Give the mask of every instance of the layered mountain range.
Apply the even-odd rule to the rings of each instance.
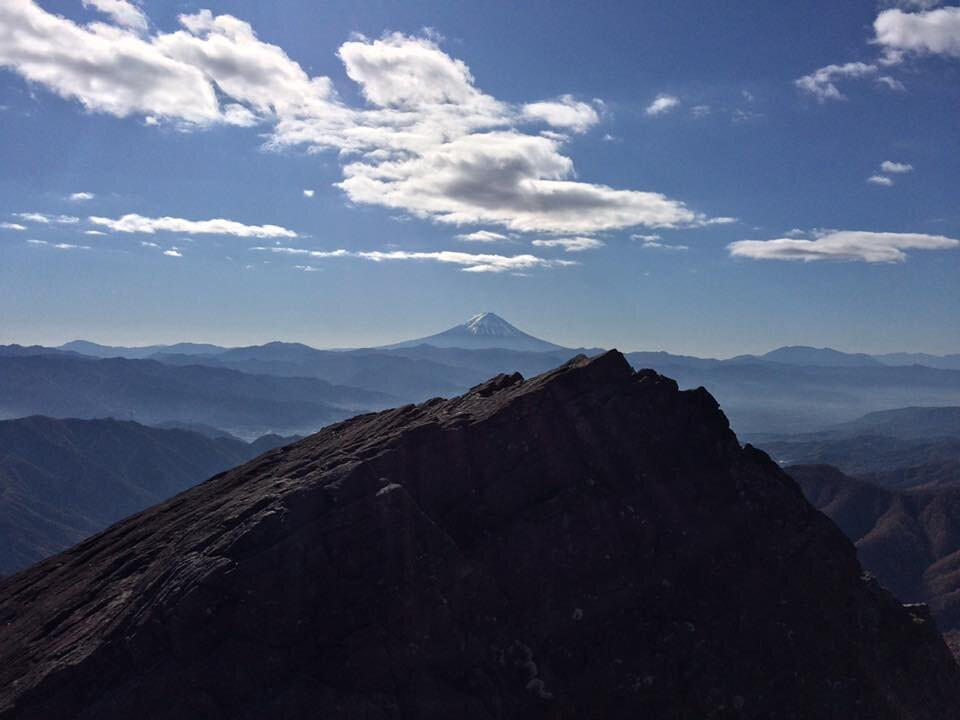
[[[0,422],[0,575],[8,575],[67,548],[123,518],[159,502],[212,476],[296,438],[265,436],[252,443],[221,435],[215,438],[183,429],[159,429],[119,420],[61,420],[37,416]]]
[[[502,374],[451,400],[436,400],[352,418],[216,477],[0,583],[0,718],[329,718],[796,718],[827,717],[917,720],[950,717],[960,705],[960,674],[927,611],[904,605],[862,573],[852,546],[763,452],[740,445],[714,399],[703,389],[685,391],[653,370],[635,372],[619,352],[588,359],[581,356],[535,379]]]
[[[302,434],[360,411],[457,394],[499,372],[542,373],[580,353],[593,354],[599,350],[570,349],[533,337],[493,313],[483,313],[441,333],[384,347],[353,350],[320,350],[298,343],[271,342],[264,345],[234,348],[189,343],[131,348],[102,346],[78,340],[56,349],[0,347],[0,418],[36,414],[90,417],[112,415],[151,424],[169,421],[210,424],[249,438],[268,432]],[[960,369],[952,369],[952,356],[909,357],[900,365],[897,357],[844,353],[826,348],[790,346],[760,356],[744,355],[724,360],[676,355],[659,351],[626,353],[635,369],[652,367],[677,379],[682,387],[707,387],[723,405],[737,431],[746,434],[815,432],[871,412],[914,405],[960,405]],[[123,377],[124,394],[117,395],[113,377]],[[99,363],[79,364],[94,357]]]

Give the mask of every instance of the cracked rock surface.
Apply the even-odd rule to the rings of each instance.
[[[714,399],[703,389],[684,391],[654,371],[634,371],[615,350],[592,359],[580,357],[538,378],[501,375],[461,396],[354,418],[216,477],[0,583],[0,719],[141,718],[147,720],[293,718],[355,719],[807,718],[938,719],[960,714],[960,675],[929,614],[921,607],[906,607],[862,574],[851,545],[764,453],[739,445]]]

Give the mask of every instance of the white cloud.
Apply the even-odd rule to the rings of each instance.
[[[277,225],[247,225],[235,221],[217,218],[197,221],[173,217],[148,218],[137,214],[128,214],[116,219],[92,216],[88,219],[93,224],[105,227],[115,232],[153,234],[159,231],[198,234],[210,234],[265,238],[278,237],[292,238],[297,236],[296,232]]]
[[[294,268],[300,270],[304,272],[315,272],[320,271],[320,268],[315,267],[310,265],[295,265]]]
[[[641,247],[645,249],[653,249],[669,251],[685,251],[690,250],[688,246],[680,244],[674,244],[664,243],[654,240],[643,242]]]
[[[658,241],[662,239],[661,235],[655,234],[634,234],[629,237],[634,240],[645,242],[654,242]]]
[[[882,54],[874,63],[850,62],[840,65],[828,65],[796,80],[795,85],[802,90],[811,94],[822,102],[831,99],[846,99],[835,83],[840,80],[872,77],[876,83],[894,91],[905,91],[905,85],[898,79],[890,75],[879,75],[880,69],[900,65],[908,53],[941,55],[960,58],[960,7],[946,7],[931,9],[940,3],[936,0],[893,0],[887,3],[900,6],[879,12],[874,22],[874,44],[882,48]],[[902,8],[921,11],[907,13]]]
[[[101,23],[81,26],[65,18],[45,11],[31,0],[7,0],[0,4],[0,64],[14,69],[28,80],[46,87],[65,98],[78,100],[88,109],[123,117],[136,113],[194,123],[209,123],[221,118],[215,90],[200,69],[166,56],[152,43],[123,27]]]
[[[799,228],[793,228],[784,234],[787,237],[801,237],[807,234],[805,231]]]
[[[664,94],[659,95],[646,107],[645,112],[648,116],[655,116],[663,114],[676,108],[680,103],[679,99],[675,96]]]
[[[141,246],[145,247],[158,248],[161,246],[160,245],[156,243],[149,241],[141,241]]]
[[[375,252],[358,252],[355,256],[378,262],[400,260],[424,260],[459,265],[464,272],[490,272],[495,273],[513,270],[521,270],[539,267],[568,266],[576,263],[559,260],[550,260],[527,254],[508,256],[489,254],[474,254],[451,251],[421,252],[395,251],[385,252],[373,251]]]
[[[584,237],[574,237],[543,239],[533,240],[532,245],[540,247],[558,247],[563,248],[565,252],[579,252],[602,247],[606,244],[596,238]]]
[[[307,256],[315,258],[336,258],[353,257],[379,263],[395,261],[426,261],[456,265],[466,272],[486,272],[495,273],[522,270],[540,267],[546,268],[576,265],[573,261],[546,259],[527,254],[508,256],[493,254],[479,254],[451,251],[414,252],[397,250],[393,251],[348,251],[344,249],[329,251],[318,251],[299,248],[272,246],[261,246],[252,248],[254,250],[293,255]]]
[[[508,236],[503,234],[485,230],[479,230],[474,232],[456,235],[456,238],[461,241],[487,243],[503,242],[509,240]]]
[[[68,200],[75,202],[82,202],[89,201],[95,198],[95,193],[85,192],[76,192],[68,195]]]
[[[895,53],[910,52],[960,57],[960,7],[944,7],[912,14],[898,9],[891,9],[881,12],[874,22],[876,42],[889,52]]]
[[[17,231],[23,231],[27,229],[24,225],[16,223],[6,222],[2,222],[0,225],[0,229],[12,230]]]
[[[20,213],[15,213],[15,216],[25,221],[42,224],[49,224],[53,223],[62,224],[74,224],[79,222],[79,218],[74,216],[62,215],[54,215],[32,212],[22,212]]]
[[[134,4],[125,0],[82,0],[85,7],[93,7],[112,18],[116,24],[140,31],[146,31],[148,27],[148,20],[141,10]]]
[[[903,262],[907,257],[905,250],[930,250],[954,248],[960,245],[960,240],[937,235],[902,233],[855,231],[830,231],[810,239],[782,238],[764,241],[752,240],[737,241],[727,246],[731,256],[765,260],[788,260],[808,262],[822,260],[859,261],[874,263]]]
[[[873,175],[868,177],[866,182],[873,184],[884,186],[888,187],[893,185],[894,181],[890,178],[886,176],[882,175]]]
[[[175,257],[179,258],[183,256],[177,247],[173,247],[164,251],[163,254],[164,256]]]
[[[881,170],[886,173],[894,173],[894,174],[911,172],[913,170],[913,166],[909,164],[890,161],[883,161],[881,164]]]
[[[859,62],[851,62],[840,65],[833,64],[823,67],[810,74],[797,79],[793,83],[801,90],[809,93],[822,102],[831,99],[840,100],[845,98],[838,88],[836,82],[842,79],[860,78],[876,74],[878,70],[876,65]]]
[[[548,136],[526,126],[545,122],[554,127],[581,133],[599,121],[600,102],[583,103],[565,95],[551,101],[516,104],[503,102],[479,90],[466,64],[442,51],[435,36],[415,37],[395,33],[372,41],[360,36],[343,44],[338,52],[348,77],[358,86],[367,106],[350,108],[337,94],[329,77],[311,76],[281,48],[261,41],[249,24],[229,15],[214,16],[209,10],[179,16],[179,31],[142,36],[122,26],[98,23],[83,26],[43,10],[32,0],[9,0],[0,5],[0,61],[30,81],[83,104],[88,109],[120,116],[139,115],[149,125],[167,122],[197,128],[216,123],[269,125],[268,144],[273,147],[336,151],[344,164],[341,188],[350,201],[396,209],[424,219],[453,224],[486,224],[526,232],[587,233],[638,226],[667,227],[704,225],[712,220],[657,192],[620,189],[577,179],[571,159],[561,152],[567,136],[551,132]],[[663,113],[680,101],[663,95],[651,106]]]
[[[103,236],[107,234],[103,232],[96,230],[87,230],[83,232],[85,235],[94,236]]]
[[[556,101],[547,101],[525,104],[522,109],[522,113],[526,118],[541,120],[552,126],[569,129],[575,132],[584,132],[599,121],[599,116],[594,108],[588,104],[576,101],[569,95],[565,95]]]
[[[60,250],[72,250],[76,249],[87,250],[91,250],[90,246],[67,243],[50,243],[44,240],[30,239],[26,241],[27,243],[34,246],[41,247],[49,247]]]
[[[315,193],[315,190],[311,189],[303,189],[302,193],[304,197],[310,198],[314,197]]]
[[[906,90],[905,85],[900,81],[890,76],[881,76],[876,78],[876,83],[883,85],[892,91],[903,92]]]

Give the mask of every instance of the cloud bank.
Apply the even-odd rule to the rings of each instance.
[[[932,250],[956,248],[960,245],[960,240],[937,235],[906,233],[855,231],[831,231],[819,235],[812,239],[782,238],[767,240],[741,240],[727,246],[731,256],[762,260],[784,260],[808,262],[824,260],[847,261],[859,261],[873,263],[896,263],[905,261],[907,257],[905,250]]]

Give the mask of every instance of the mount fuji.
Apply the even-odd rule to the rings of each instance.
[[[424,344],[442,348],[487,349],[495,348],[522,351],[544,352],[568,349],[559,345],[542,340],[525,333],[494,313],[484,312],[474,316],[466,322],[434,335],[386,346],[382,349],[395,349],[413,347]]]

